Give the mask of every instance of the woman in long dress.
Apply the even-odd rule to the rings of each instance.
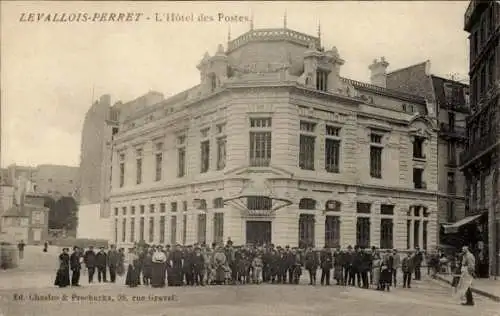
[[[122,248],[121,247],[118,251],[118,264],[116,270],[117,275],[122,276],[125,274],[125,269],[124,264],[125,258],[124,249]]]
[[[68,253],[69,252],[69,248],[63,248],[63,252],[59,255],[59,266],[54,284],[54,285],[59,287],[62,288],[70,285],[70,257]]]
[[[215,276],[214,280],[216,285],[219,285],[224,284],[226,275],[225,274],[227,257],[220,246],[215,252],[214,254]]]
[[[127,270],[125,284],[126,285],[130,287],[137,287],[139,283],[139,275],[137,267],[138,257],[135,253],[134,248],[130,248],[128,253],[125,259],[125,265],[127,266]]]
[[[155,288],[163,287],[165,286],[166,268],[166,263],[167,259],[164,253],[158,249],[156,249],[152,256],[151,277],[151,286]]]

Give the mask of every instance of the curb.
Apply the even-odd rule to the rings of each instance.
[[[491,293],[475,288],[473,288],[471,289],[473,293],[483,296],[492,300],[496,302],[500,302],[500,296],[495,295]],[[444,277],[440,275],[436,275],[436,279],[446,283],[450,285],[452,284],[452,282]]]

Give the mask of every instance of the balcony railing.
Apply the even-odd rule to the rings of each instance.
[[[464,127],[450,126],[451,125],[445,123],[441,123],[440,126],[440,132],[439,130],[440,135],[445,136],[457,138],[465,138],[466,136],[466,131]]]
[[[463,151],[460,155],[460,166],[465,164],[492,146],[498,143],[499,139],[498,134],[494,132],[490,132],[485,136],[481,137],[480,139],[476,141],[467,149]]]

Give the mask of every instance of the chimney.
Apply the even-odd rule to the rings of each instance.
[[[389,64],[385,59],[385,57],[381,57],[380,61],[379,62],[376,58],[373,62],[369,67],[370,72],[371,70],[371,74],[370,81],[371,79],[371,84],[384,88],[386,88],[386,70],[389,65]]]

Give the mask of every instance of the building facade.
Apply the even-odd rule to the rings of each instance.
[[[438,222],[444,225],[456,222],[466,217],[465,206],[465,179],[458,167],[459,156],[466,144],[465,119],[470,111],[469,104],[469,85],[454,80],[442,78],[432,74],[430,60],[390,72],[387,76],[387,87],[396,90],[423,96],[432,109],[433,117],[437,122],[439,128],[438,137]],[[442,243],[448,244],[443,229],[440,229]]]
[[[339,72],[344,62],[335,46],[330,50],[322,49],[320,38],[283,28],[252,30],[229,42],[226,50],[220,44],[214,56],[206,53],[198,66],[201,80],[199,85],[131,115],[122,123],[114,141],[111,200],[113,236],[112,243],[124,244],[141,241],[164,244],[206,242],[222,242],[229,238],[236,244],[253,243],[270,243],[294,246],[340,246],[355,245],[405,249],[435,247],[437,240],[437,125],[430,117],[425,98],[392,90],[386,88],[387,61],[383,58],[370,64],[371,84],[342,77]]]
[[[110,95],[104,95],[92,105],[86,114],[82,130],[80,166],[78,177],[79,219],[77,234],[78,238],[103,238],[108,239],[110,235],[110,228],[109,219],[110,215],[109,196],[111,182],[113,142],[114,135],[118,132],[120,119],[127,116],[130,110],[138,110],[163,100],[163,95],[156,92],[150,92],[143,96],[126,104],[118,102],[111,106],[111,99]]]
[[[471,114],[467,119],[467,130],[469,141],[464,152],[460,157],[460,164],[466,178],[467,186],[466,192],[467,204],[467,213],[473,219],[478,219],[479,223],[475,233],[475,237],[471,242],[471,246],[476,248],[481,257],[480,264],[484,266],[488,275],[500,275],[500,237],[499,176],[500,112],[499,96],[500,92],[500,49],[499,45],[500,29],[500,5],[498,1],[471,1],[465,14],[464,21],[464,28],[469,34],[470,51],[469,74],[471,85]]]

